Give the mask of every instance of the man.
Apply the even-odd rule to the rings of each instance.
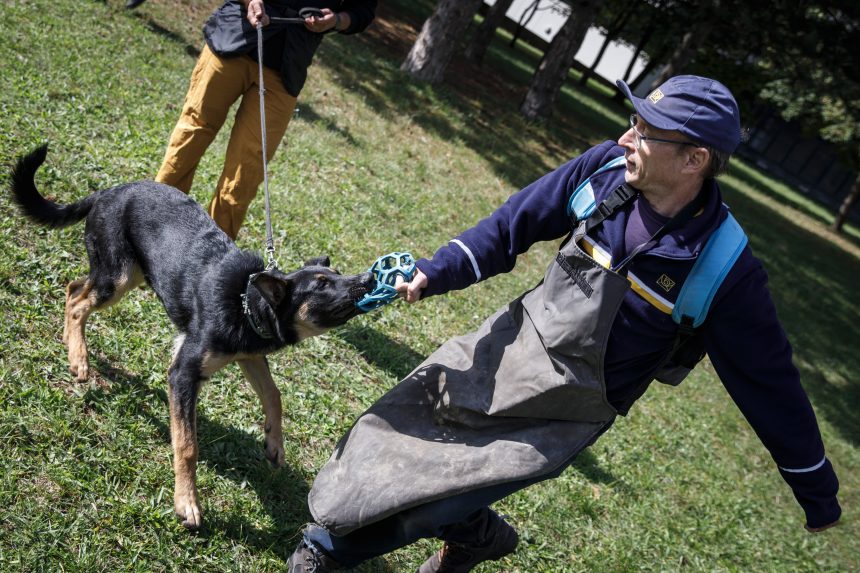
[[[359,418],[317,477],[308,499],[316,524],[309,525],[290,562],[292,573],[350,567],[424,537],[440,537],[445,546],[422,565],[419,572],[467,572],[482,561],[499,559],[515,550],[516,531],[487,506],[528,485],[559,475],[585,447],[592,443],[641,396],[654,378],[677,384],[706,350],[729,393],[761,439],[806,514],[806,528],[813,532],[834,525],[840,517],[837,477],[825,455],[816,420],[791,359],[791,349],[778,320],[761,263],[753,256],[739,227],[732,260],[702,322],[674,321],[672,314],[685,281],[694,277],[697,260],[714,261],[704,246],[723,244],[714,233],[733,224],[714,178],[722,172],[740,140],[739,110],[730,90],[712,79],[681,75],[669,80],[643,100],[633,96],[626,84],[618,82],[636,109],[619,141],[602,143],[513,195],[491,215],[438,250],[430,260],[420,259],[411,283],[398,285],[409,303],[466,286],[513,268],[517,256],[536,242],[567,237],[540,284],[491,316],[475,333],[450,340]]]
[[[263,59],[267,132],[267,160],[272,157],[286,130],[296,105],[296,100],[306,80],[308,66],[325,33],[336,31],[343,34],[353,34],[363,30],[374,20],[376,0],[276,0],[264,5],[262,0],[229,0],[210,17],[204,28],[206,43],[195,67],[180,118],[171,136],[163,163],[155,179],[189,193],[198,163],[223,124],[231,106],[238,98],[242,100],[236,114],[226,154],[223,170],[208,208],[209,213],[220,227],[232,238],[236,238],[248,208],[263,180],[262,139],[258,85],[259,79],[256,26],[260,22],[264,27]],[[304,17],[304,24],[285,24],[270,22],[268,11],[274,16],[301,18],[301,8],[317,8],[319,13]]]

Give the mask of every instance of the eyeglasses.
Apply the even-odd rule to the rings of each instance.
[[[697,144],[689,142],[680,141],[657,138],[643,135],[642,133],[638,131],[636,127],[640,121],[636,114],[631,114],[629,119],[630,127],[633,131],[635,135],[634,142],[635,140],[635,146],[637,150],[641,149],[642,141],[666,143],[680,145],[686,145],[695,147],[699,147]]]

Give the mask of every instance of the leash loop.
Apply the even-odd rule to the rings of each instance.
[[[307,18],[312,17],[322,18],[326,15],[320,9],[311,7],[306,7],[298,10],[299,17],[274,17],[270,16],[269,19],[270,23],[277,24],[303,24]]]

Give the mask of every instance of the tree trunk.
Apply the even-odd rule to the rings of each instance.
[[[507,12],[514,0],[496,0],[495,4],[489,8],[483,21],[476,31],[474,36],[467,47],[465,53],[465,57],[479,67],[482,63],[488,48],[495,35],[495,31],[504,21]]]
[[[520,112],[529,119],[548,116],[554,102],[566,78],[587,31],[592,23],[597,7],[597,0],[579,0],[572,5],[572,11],[566,22],[553,39],[548,50],[544,55],[533,77],[528,91],[520,108]]]
[[[610,44],[621,34],[630,18],[636,11],[639,0],[634,3],[630,3],[626,4],[621,13],[616,15],[613,21],[607,26],[604,40],[593,62],[589,68],[583,72],[579,84],[584,86],[595,73],[595,70],[602,60]]]
[[[421,31],[400,69],[410,73],[415,79],[432,83],[440,83],[461,39],[481,4],[482,0],[440,0],[433,14],[425,21]]]
[[[626,82],[629,78],[638,59],[654,32],[656,27],[653,20],[651,20],[648,26],[637,44],[633,55],[625,71],[622,79]]]
[[[841,232],[842,228],[847,220],[848,214],[853,206],[860,197],[860,173],[858,173],[851,190],[842,203],[838,210],[837,215],[831,227],[836,232]]]
[[[514,48],[519,37],[519,36],[534,16],[539,5],[539,0],[534,0],[531,5],[525,8],[525,9],[521,15],[509,46]],[[526,16],[527,12],[529,16]]]
[[[697,25],[684,34],[681,42],[651,86],[651,90],[655,89],[671,77],[683,73],[689,63],[695,56],[698,49],[707,39],[714,26],[715,18],[708,15],[708,10],[703,8],[703,14],[697,21]],[[719,0],[713,0],[710,7],[714,10],[719,10]]]

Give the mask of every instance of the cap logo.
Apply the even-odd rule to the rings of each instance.
[[[658,88],[653,91],[648,97],[648,98],[651,102],[655,104],[659,102],[664,96],[664,95],[660,89]]]

